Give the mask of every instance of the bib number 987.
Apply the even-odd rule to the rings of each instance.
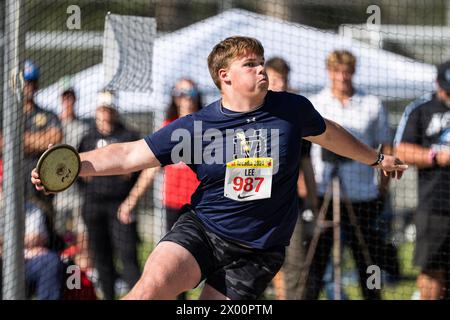
[[[254,190],[255,192],[259,192],[259,190],[264,180],[264,177],[253,177],[255,178],[249,177],[245,178],[238,176],[233,179],[233,189],[236,191],[240,191],[242,190],[246,192],[250,192]]]
[[[224,185],[224,196],[235,201],[251,201],[270,198],[271,194],[273,166],[273,158],[238,158],[227,163]]]

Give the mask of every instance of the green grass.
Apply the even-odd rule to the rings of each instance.
[[[151,242],[142,241],[139,245],[138,248],[138,261],[141,267],[141,270],[143,270],[145,263],[148,257],[154,248],[154,244]]]
[[[402,278],[403,279],[394,284],[382,284],[382,300],[410,300],[416,289],[416,278],[420,270],[412,265],[414,248],[414,243],[406,243],[399,246],[398,255],[399,253],[400,270]],[[363,299],[361,290],[358,284],[350,285],[344,286],[344,290],[350,300],[359,300]],[[355,268],[355,264],[353,259],[349,250],[345,250],[343,257],[344,261],[343,268],[343,272],[345,272]],[[319,299],[325,299],[325,295],[322,291]]]
[[[416,290],[416,279],[418,275],[420,270],[416,267],[412,265],[414,248],[414,243],[407,243],[400,246],[399,255],[401,274],[405,280],[401,280],[397,285],[391,287],[387,287],[383,292],[383,299],[390,300],[409,300],[413,294]]]
[[[413,258],[414,244],[412,243],[406,243],[401,245],[400,244],[398,251],[402,278],[403,279],[393,285],[387,284],[383,284],[382,289],[382,299],[387,300],[409,300],[416,289],[416,284],[415,280],[420,270],[412,265]],[[139,245],[138,252],[138,257],[142,270],[146,260],[154,247],[153,243],[144,241]],[[359,300],[364,299],[358,284],[344,286],[344,290],[350,300]],[[343,252],[343,264],[342,269],[343,273],[347,272],[355,268],[355,263],[348,248]],[[201,292],[201,286],[187,292],[187,300],[197,300]],[[270,292],[266,291],[263,299],[275,299],[275,296]],[[319,299],[326,299],[325,294],[322,292]]]

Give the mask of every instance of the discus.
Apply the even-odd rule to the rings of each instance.
[[[60,192],[70,187],[75,181],[79,174],[81,167],[81,161],[78,152],[72,146],[65,144],[58,144],[45,151],[41,156],[38,161],[36,168],[41,183],[47,193],[48,192],[55,193]]]

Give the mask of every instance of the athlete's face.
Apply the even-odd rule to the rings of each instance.
[[[268,78],[264,66],[264,57],[258,55],[254,53],[248,53],[233,60],[226,71],[225,82],[231,85],[234,90],[237,91],[243,95],[250,96],[254,96],[266,93],[269,85]]]
[[[346,93],[352,90],[352,79],[354,71],[352,67],[348,65],[344,64],[338,64],[333,67],[328,69],[328,75],[330,79],[333,90],[340,92]]]

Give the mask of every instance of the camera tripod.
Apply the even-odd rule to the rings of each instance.
[[[306,285],[310,270],[316,251],[319,240],[323,229],[333,227],[333,238],[332,255],[334,278],[334,296],[336,300],[341,300],[341,296],[342,270],[341,266],[342,262],[341,253],[341,199],[347,211],[350,223],[354,228],[356,237],[359,243],[366,265],[371,265],[372,261],[366,241],[365,241],[356,217],[352,204],[348,198],[342,185],[338,173],[339,167],[336,163],[331,174],[332,179],[327,188],[317,219],[313,234],[305,259],[305,264],[298,280],[299,288],[296,299],[303,299],[305,296]],[[332,221],[326,221],[326,216],[331,200],[332,204],[333,217]]]

